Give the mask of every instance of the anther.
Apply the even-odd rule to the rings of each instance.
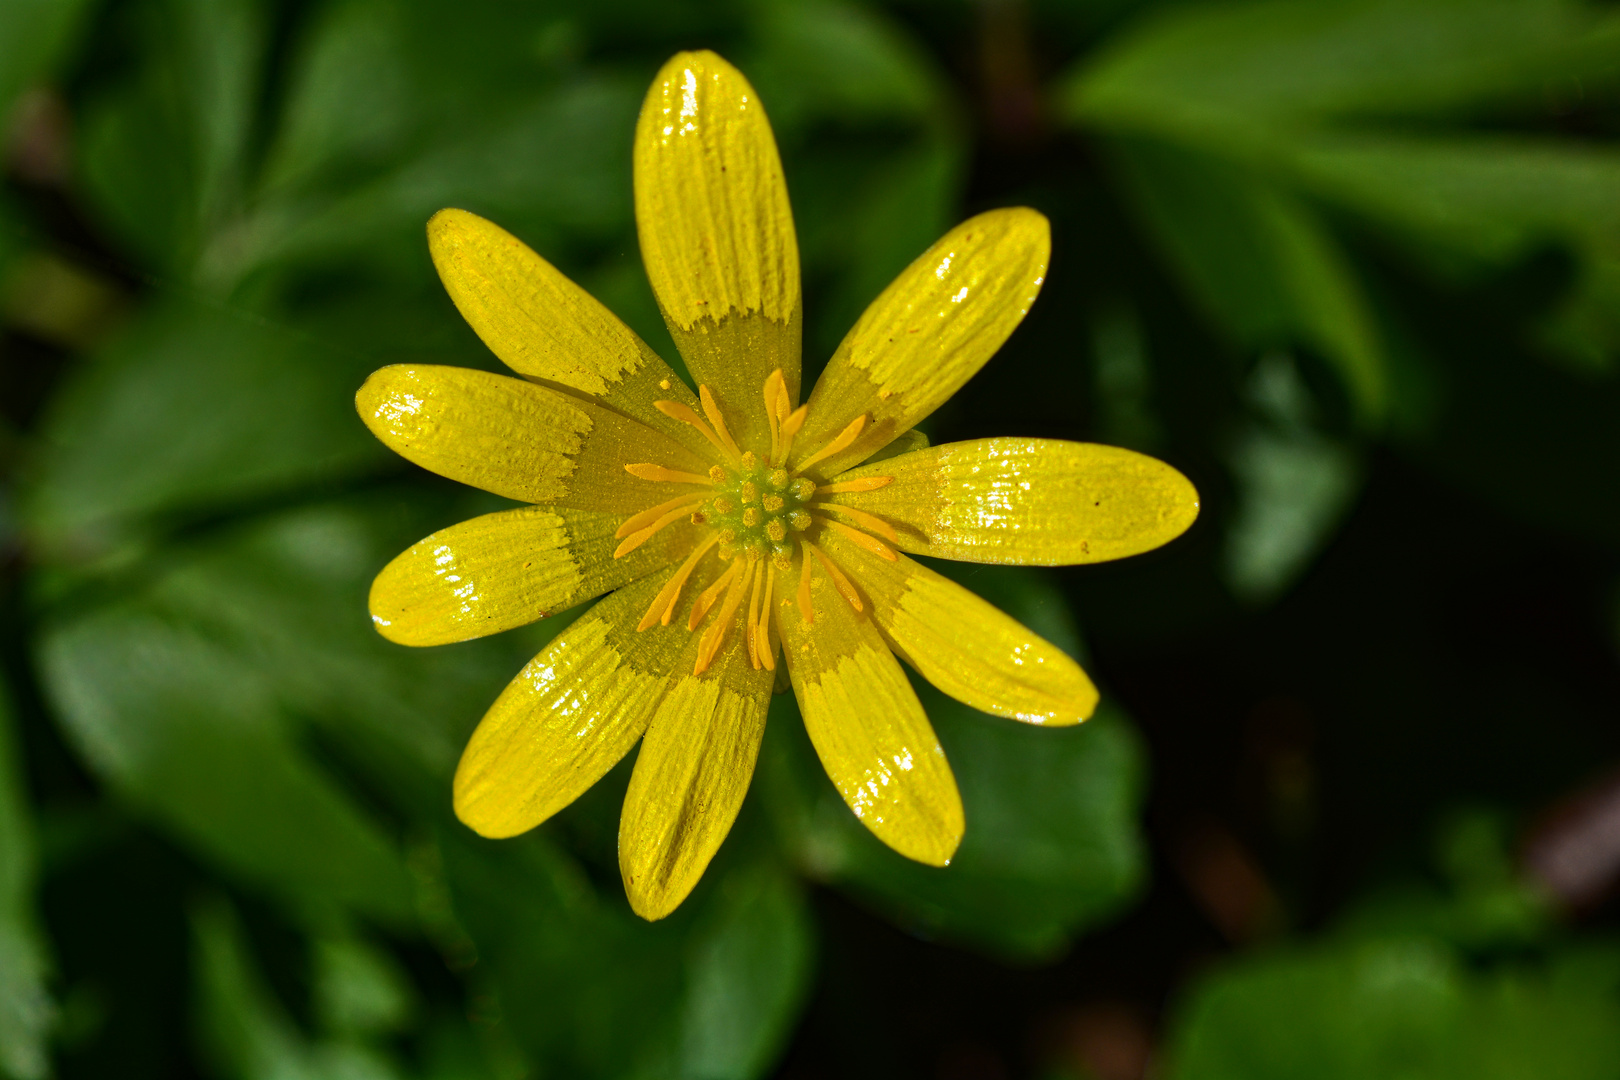
[[[793,495],[801,502],[807,501],[813,496],[817,489],[813,481],[801,476],[794,484],[792,490]]]
[[[760,523],[761,514],[759,509],[754,507],[748,507],[743,512],[742,517],[742,521],[745,526],[752,527],[756,526]]]
[[[715,465],[710,467],[709,474],[711,480],[716,483],[723,483],[727,478],[727,473],[723,466]]]
[[[784,501],[782,497],[778,495],[766,495],[762,500],[762,506],[768,512],[775,512],[780,510],[784,505]]]
[[[723,498],[716,498],[711,505],[715,513],[722,516],[729,514],[736,508],[730,500]]]
[[[741,467],[745,470],[753,470],[757,465],[757,459],[752,450],[744,451],[741,456]]]
[[[758,497],[758,490],[756,485],[750,481],[744,481],[739,488],[739,495],[742,502],[746,504],[755,502]]]
[[[766,530],[767,534],[774,543],[781,543],[785,538],[787,530],[786,527],[780,518],[773,518],[767,523]]]
[[[789,524],[794,531],[802,532],[809,528],[813,520],[809,513],[801,509],[792,512],[788,517]]]
[[[790,478],[789,472],[784,468],[779,467],[772,470],[768,476],[768,481],[771,487],[780,490],[785,488],[789,482]]]

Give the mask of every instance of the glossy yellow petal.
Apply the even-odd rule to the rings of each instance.
[[[806,626],[796,600],[784,596],[775,611],[783,652],[808,734],[828,775],[855,815],[882,841],[909,858],[932,865],[947,866],[960,841],[965,823],[960,797],[946,757],[907,678],[867,614],[856,613],[826,574],[816,567],[809,578],[813,622]]]
[[[369,598],[374,625],[384,637],[404,645],[423,646],[465,641],[524,625],[639,579],[684,556],[695,541],[693,528],[683,523],[664,530],[626,556],[614,559],[622,516],[556,507],[529,507],[482,516],[436,532],[397,556],[375,579]]]
[[[889,646],[927,680],[943,692],[983,712],[1036,724],[1058,726],[1075,724],[1091,716],[1099,696],[1088,676],[1072,658],[969,590],[904,556],[891,563],[838,536],[827,535],[823,542],[829,554],[847,571],[871,606],[872,617]]]
[[[770,445],[761,395],[764,380],[778,367],[784,372],[791,399],[797,404],[800,373],[801,315],[799,255],[787,192],[774,138],[757,94],[737,70],[712,52],[678,53],[658,74],[642,107],[634,147],[635,208],[643,259],[666,321],[694,379],[712,390],[742,447],[764,453]]]
[[[839,483],[869,476],[893,476],[893,483],[873,491],[835,494],[828,499],[875,514],[893,526],[903,551],[966,561],[1010,564],[1065,565],[1107,561],[1146,552],[1176,538],[1192,524],[1199,511],[1198,492],[1181,473],[1161,461],[1123,448],[1043,439],[996,438],[940,445],[860,467],[838,476]]]
[[[688,633],[689,642],[641,747],[622,810],[619,834],[619,858],[624,885],[632,908],[646,920],[660,919],[672,912],[696,885],[733,823],[749,787],[766,718],[775,673],[749,664],[740,609],[721,655],[701,677],[690,674],[702,633]]]
[[[465,319],[496,356],[520,374],[585,393],[703,453],[708,445],[694,429],[671,419],[652,405],[656,400],[673,400],[698,408],[697,398],[668,365],[613,313],[515,237],[493,223],[463,210],[446,208],[430,219],[427,229],[432,258],[449,295]]]
[[[1035,300],[1045,276],[1050,244],[1048,223],[1042,215],[1025,207],[983,213],[955,227],[901,273],[867,309],[841,344],[810,395],[808,418],[794,445],[793,462],[805,460],[838,435],[856,416],[868,417],[860,436],[848,447],[819,462],[812,471],[815,478],[828,477],[862,461],[935,410],[983,366],[1019,324]]]
[[[623,469],[626,463],[651,462],[686,471],[704,473],[710,464],[647,426],[574,396],[516,379],[470,369],[435,366],[397,365],[374,372],[356,395],[359,414],[377,437],[397,453],[433,472],[507,497],[531,503],[560,504],[604,513],[631,514],[671,498],[677,486],[634,478]]]
[[[630,750],[664,700],[670,674],[691,635],[679,627],[656,627],[638,634],[635,622],[669,573],[642,580],[606,598],[556,637],[508,686],[481,721],[464,752],[454,780],[454,805],[458,818],[483,836],[498,838],[516,835],[536,826],[581,795]]]

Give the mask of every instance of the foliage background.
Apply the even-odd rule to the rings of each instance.
[[[0,248],[0,1073],[11,1077],[502,1078],[554,1076],[1067,1078],[1612,1077],[1620,1075],[1620,943],[1616,940],[1620,737],[1620,10],[1594,0],[661,0],[0,0],[0,115],[6,117]],[[434,280],[421,226],[442,205],[471,208],[523,236],[674,359],[640,267],[630,212],[630,138],[641,93],[669,53],[715,47],[750,75],[774,119],[801,233],[812,369],[886,281],[955,220],[989,206],[1032,204],[1054,222],[1054,262],[1042,300],[1002,354],[928,425],[935,440],[1017,433],[1112,442],[1158,454],[1191,476],[1205,497],[1201,521],[1170,549],[1121,564],[1048,573],[958,566],[949,571],[1086,660],[1106,692],[1099,718],[1069,732],[1021,729],[920,690],[961,780],[970,828],[947,872],[910,865],[864,834],[815,765],[789,696],[776,699],[755,785],[734,832],[694,897],[666,923],[644,925],[624,905],[612,849],[625,770],[521,841],[483,843],[450,817],[448,778],[465,737],[496,692],[567,616],[479,643],[409,652],[373,635],[363,605],[370,576],[405,544],[496,502],[411,469],[368,437],[350,403],[366,372],[400,359],[495,367]]]

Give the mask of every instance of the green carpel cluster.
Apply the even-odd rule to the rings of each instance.
[[[742,552],[751,559],[769,556],[780,570],[790,567],[793,551],[791,535],[809,528],[812,518],[806,506],[816,489],[814,482],[802,477],[795,478],[785,468],[761,462],[753,452],[744,452],[735,467],[716,465],[709,472],[714,484],[714,494],[693,519],[711,525],[719,534],[719,555],[727,560]]]

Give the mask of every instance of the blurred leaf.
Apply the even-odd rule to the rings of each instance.
[[[199,265],[223,256],[209,251],[240,213],[268,33],[262,6],[255,0],[163,0],[120,10],[140,51],[132,84],[109,90],[85,112],[82,166],[88,192],[106,221],[151,264],[187,279],[205,280],[209,272]]]
[[[49,557],[70,560],[98,553],[119,530],[155,513],[208,510],[242,503],[373,468],[388,457],[353,416],[352,397],[371,361],[328,352],[303,336],[253,318],[200,304],[158,305],[80,369],[54,402],[41,434],[47,445],[23,501],[24,520]]]
[[[1543,95],[1548,79],[1612,73],[1611,58],[1617,23],[1601,6],[1574,0],[1334,0],[1305,4],[1282,0],[1164,8],[1122,36],[1065,84],[1064,101],[1073,112],[1108,127],[1160,133],[1181,141],[1223,149],[1256,149],[1283,141],[1303,127],[1356,114],[1377,116],[1452,113],[1467,105]]]
[[[323,181],[337,182],[383,164],[399,153],[420,123],[404,49],[404,14],[397,5],[375,0],[345,0],[319,9],[291,69],[282,120],[263,172],[266,190],[308,188]]]
[[[8,0],[0,9],[0,125],[8,121],[16,98],[32,81],[48,77],[82,27],[89,0]]]
[[[1357,276],[1333,237],[1309,206],[1254,172],[1199,153],[1142,141],[1121,141],[1115,154],[1144,218],[1201,305],[1237,341],[1251,351],[1302,344],[1321,354],[1338,372],[1363,420],[1376,422],[1385,411],[1387,391],[1386,361],[1376,322]]]
[[[118,603],[45,631],[38,655],[48,692],[70,740],[93,771],[134,804],[204,855],[319,918],[333,905],[354,908],[393,923],[407,923],[411,909],[408,881],[395,843],[333,778],[300,749],[274,696],[275,672],[258,666],[205,625],[178,619],[158,605],[137,600]]]
[[[220,898],[197,905],[192,914],[193,944],[198,992],[198,1021],[203,1040],[222,1076],[235,1080],[390,1080],[400,1075],[386,1058],[362,1044],[349,1042],[314,1043],[301,1032],[272,993],[258,967],[234,911]]]
[[[944,121],[947,115],[944,83],[932,60],[903,29],[869,7],[833,0],[769,0],[758,4],[752,53],[743,58],[745,68],[769,110],[773,127],[792,140],[817,121],[834,120],[850,125],[894,119]]]
[[[48,964],[45,946],[35,919],[36,845],[28,794],[16,743],[9,688],[0,679],[0,1074],[18,1080],[38,1080],[48,1074],[46,1044],[56,1013],[44,983]]]
[[[1144,855],[1135,817],[1142,797],[1142,749],[1127,720],[1107,699],[1095,718],[1076,728],[1045,729],[979,714],[914,678],[913,682],[945,749],[961,790],[968,823],[962,845],[948,869],[939,870],[909,861],[882,845],[854,818],[822,771],[790,695],[775,698],[762,759],[763,779],[792,844],[811,873],[836,881],[907,926],[1020,960],[1040,960],[1060,952],[1079,931],[1118,909],[1137,890],[1144,873]],[[1074,653],[1078,642],[1060,593],[1034,570],[937,564],[1057,645]]]
[[[1121,167],[1164,245],[1205,302],[1246,342],[1266,313],[1336,364],[1356,401],[1372,416],[1388,390],[1379,369],[1379,337],[1345,259],[1295,192],[1333,200],[1409,235],[1427,263],[1437,242],[1465,256],[1520,254],[1529,243],[1568,243],[1583,264],[1575,291],[1539,334],[1543,346],[1588,368],[1603,368],[1620,345],[1620,257],[1610,205],[1592,205],[1613,184],[1612,153],[1566,140],[1463,136],[1439,132],[1376,134],[1414,115],[1462,121],[1464,108],[1504,108],[1521,101],[1540,109],[1564,86],[1577,96],[1615,83],[1620,21],[1596,5],[1567,0],[1340,0],[1308,5],[1264,2],[1190,6],[1148,20],[1066,81],[1060,96],[1071,119],[1138,140],[1145,136],[1180,148],[1180,152],[1129,150]],[[1227,259],[1240,268],[1233,281],[1221,280]],[[1276,268],[1257,274],[1257,250]]]
[[[411,1019],[413,1004],[409,979],[389,954],[353,936],[321,938],[315,942],[314,971],[314,1010],[323,1031],[341,1037],[368,1037],[400,1031]]]
[[[230,278],[235,281],[256,267],[274,264],[300,267],[336,261],[368,266],[392,278],[422,278],[432,274],[423,232],[427,219],[438,210],[453,205],[495,220],[553,259],[564,238],[598,240],[625,235],[631,222],[630,156],[635,117],[644,91],[639,84],[618,77],[592,76],[548,94],[519,101],[458,130],[386,174],[349,189],[300,197],[286,195],[268,200],[243,228]]]
[[[697,892],[670,918],[651,925],[630,914],[614,879],[602,898],[542,833],[502,842],[481,841],[458,827],[443,839],[444,868],[459,913],[479,950],[474,975],[490,980],[504,1024],[543,1069],[565,1075],[714,1078],[757,1077],[769,1069],[793,1020],[810,974],[808,917],[794,883],[766,859],[741,850],[747,840],[735,834]]]
[[[1471,974],[1444,948],[1421,940],[1355,940],[1239,961],[1204,978],[1184,1007],[1171,1040],[1171,1080],[1253,1080],[1305,1076],[1342,1080],[1396,1076],[1442,1080],[1535,1077],[1550,1080],[1596,1080],[1620,1071],[1620,1003],[1611,986],[1561,978],[1557,970]]]
[[[1251,375],[1248,395],[1257,415],[1246,424],[1230,449],[1229,462],[1237,489],[1237,505],[1228,529],[1225,563],[1227,582],[1239,597],[1252,601],[1270,600],[1281,594],[1307,566],[1346,515],[1361,483],[1358,456],[1350,446],[1320,433],[1308,391],[1287,355],[1271,354],[1263,358]]]
[[[1385,135],[1364,137],[1336,136],[1306,141],[1291,154],[1291,166],[1301,181],[1323,196],[1404,232],[1418,255],[1432,262],[1441,260],[1481,262],[1499,267],[1530,255],[1537,245],[1562,244],[1575,254],[1580,270],[1572,291],[1542,330],[1544,343],[1588,369],[1604,370],[1620,345],[1620,213],[1610,195],[1620,181],[1620,148],[1543,139],[1465,136],[1419,138]]]
[[[809,982],[812,938],[808,915],[797,884],[776,869],[760,867],[731,874],[722,882],[716,910],[708,913],[707,924],[693,934],[687,947],[688,986],[681,1027],[680,1076],[700,1080],[739,1080],[766,1075],[790,1032]]]

